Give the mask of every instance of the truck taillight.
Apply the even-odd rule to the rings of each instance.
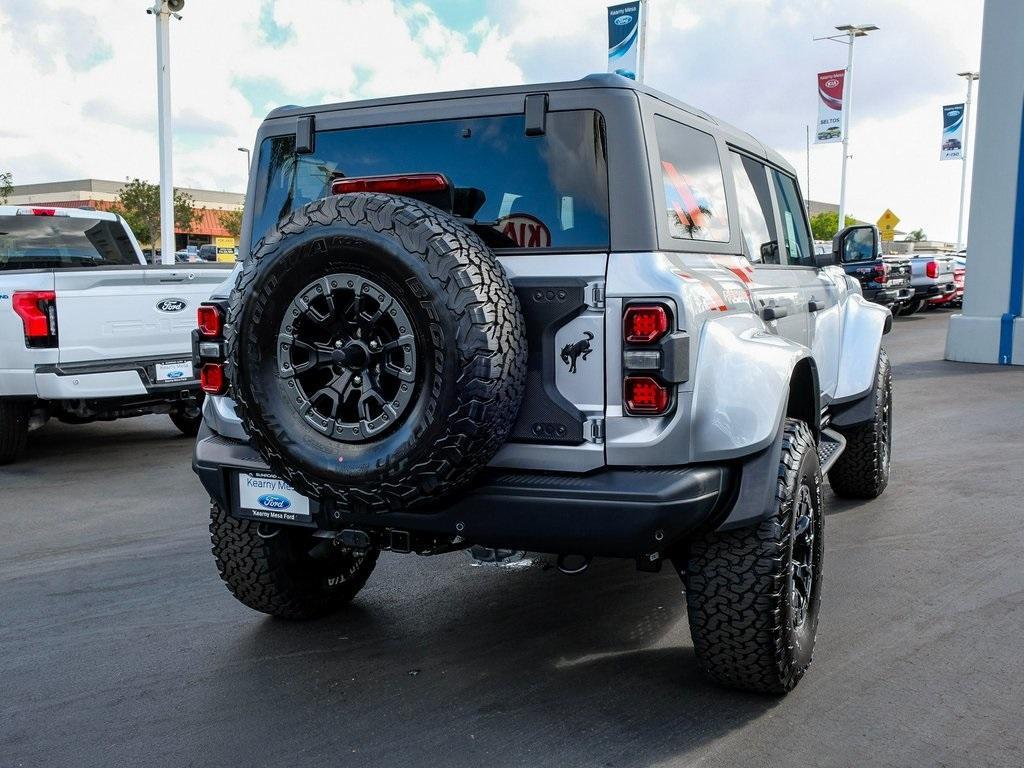
[[[883,284],[887,283],[889,275],[889,266],[883,262],[875,266],[876,282]]]
[[[220,306],[210,303],[202,303],[197,310],[197,322],[200,335],[205,338],[218,338],[222,335],[224,322],[223,312]]]
[[[377,192],[411,196],[420,193],[443,192],[449,190],[449,184],[444,175],[436,173],[412,173],[404,174],[340,178],[333,180],[331,190],[334,195],[356,192]]]
[[[628,343],[645,344],[653,343],[660,339],[668,330],[668,313],[663,305],[629,305],[624,314],[624,338]]]
[[[227,388],[227,380],[224,371],[224,367],[223,363],[217,362],[215,363],[203,363],[200,369],[200,385],[203,392],[212,395],[220,395],[224,394]]]
[[[623,383],[623,400],[628,413],[639,415],[659,415],[665,413],[668,408],[671,399],[668,387],[653,377],[645,376],[626,376]]]
[[[58,346],[57,330],[56,297],[54,291],[14,291],[12,298],[12,305],[16,314],[22,319],[26,346],[36,348],[50,348]]]
[[[926,276],[933,279],[938,277],[939,273],[938,263],[933,260],[927,263],[926,268]]]

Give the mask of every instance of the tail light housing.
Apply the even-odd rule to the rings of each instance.
[[[671,399],[671,394],[668,386],[652,376],[641,376],[627,375],[623,382],[623,401],[628,413],[639,415],[659,415],[667,412]]]
[[[938,264],[936,261],[932,260],[927,263],[926,268],[926,276],[933,279],[938,277],[939,273]]]
[[[228,388],[228,381],[225,370],[224,328],[226,312],[224,302],[203,302],[197,309],[197,327],[192,333],[192,356],[193,368],[200,382],[200,387],[203,392],[210,395],[224,395]]]
[[[629,305],[624,314],[624,340],[632,344],[650,344],[658,341],[668,331],[668,312],[664,305]]]
[[[14,291],[12,298],[12,306],[15,312],[22,320],[26,346],[32,348],[52,348],[58,346],[56,303],[56,296],[54,291]]]
[[[875,273],[876,277],[875,281],[878,283],[883,284],[887,283],[889,275],[889,266],[883,262],[875,266]]]
[[[371,192],[392,194],[415,198],[448,212],[454,211],[454,188],[446,176],[440,173],[410,173],[389,175],[338,178],[333,181],[331,187],[332,194],[337,195],[358,192]]]

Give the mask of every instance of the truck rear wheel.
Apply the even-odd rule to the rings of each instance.
[[[319,542],[305,529],[274,526],[232,517],[216,503],[211,503],[211,535],[213,552],[220,576],[234,597],[252,609],[286,619],[312,619],[335,612],[353,599],[366,583],[376,564],[378,551],[355,552],[348,550],[331,553],[320,560],[310,556],[310,550]]]
[[[198,433],[202,420],[202,399],[197,401],[193,401],[177,406],[170,411],[168,415],[173,424],[181,431],[183,435],[190,437],[195,437]]]
[[[29,405],[21,402],[0,400],[0,464],[6,464],[16,461],[24,452],[27,442],[29,415]]]
[[[813,434],[804,422],[790,419],[786,421],[773,515],[756,526],[735,530],[708,533],[692,543],[686,563],[677,562],[684,580],[689,622],[698,664],[709,676],[729,686],[766,693],[783,694],[795,687],[811,661],[819,614],[823,554],[821,476]]]
[[[387,194],[355,193],[322,199],[295,211],[261,242],[240,273],[230,299],[226,336],[229,377],[238,412],[253,443],[275,473],[308,497],[335,499],[342,508],[364,512],[412,508],[437,500],[468,484],[503,444],[517,416],[526,378],[525,324],[517,296],[500,263],[476,234],[441,210],[414,200]]]
[[[830,485],[837,496],[852,498],[872,499],[877,497],[887,488],[890,472],[892,437],[892,376],[890,363],[884,350],[880,350],[873,394],[873,418],[868,424],[841,431],[847,442],[846,449],[828,473]]]

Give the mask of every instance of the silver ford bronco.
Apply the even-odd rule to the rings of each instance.
[[[273,110],[258,131],[241,238],[244,261],[216,299],[201,307],[193,342],[194,365],[207,395],[193,466],[211,497],[213,551],[221,576],[236,599],[259,611],[298,620],[340,609],[366,584],[381,550],[427,555],[463,549],[549,553],[568,571],[582,570],[593,557],[631,558],[644,570],[657,571],[666,559],[682,575],[696,656],[705,672],[731,686],[781,694],[795,687],[811,660],[821,601],[823,550],[823,474],[840,497],[875,498],[888,483],[891,441],[891,372],[880,341],[893,322],[888,309],[868,303],[838,265],[846,249],[878,248],[873,227],[849,227],[835,238],[833,253],[815,254],[796,174],[780,155],[700,110],[613,74],[574,81]]]

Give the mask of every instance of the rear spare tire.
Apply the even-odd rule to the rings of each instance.
[[[522,313],[514,289],[494,255],[472,231],[438,209],[408,198],[372,193],[356,193],[323,199],[293,212],[262,240],[245,264],[230,298],[226,336],[230,389],[254,445],[274,471],[307,496],[335,499],[343,508],[358,512],[413,508],[438,499],[467,484],[503,444],[517,416],[526,376],[526,345]]]

